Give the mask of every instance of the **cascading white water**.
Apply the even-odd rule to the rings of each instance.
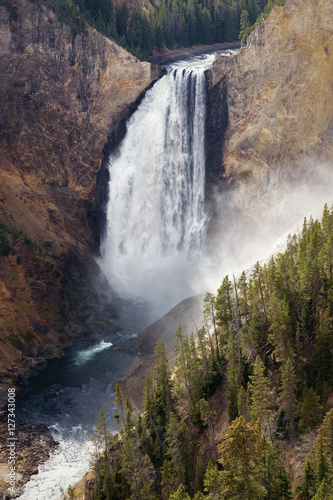
[[[213,61],[214,55],[208,55],[203,59],[182,64],[173,68],[148,91],[144,99],[128,123],[126,135],[118,151],[112,155],[109,161],[110,178],[106,236],[101,247],[102,260],[100,265],[114,288],[123,296],[139,296],[154,302],[158,301],[163,304],[165,310],[186,296],[195,292],[192,277],[195,264],[203,250],[208,220],[205,209],[205,156],[204,147],[206,98],[204,69]]]

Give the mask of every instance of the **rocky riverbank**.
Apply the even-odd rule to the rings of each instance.
[[[7,420],[0,421],[0,499],[14,498],[22,492],[22,486],[29,480],[32,475],[37,474],[39,465],[47,460],[52,452],[57,446],[57,441],[55,441],[46,425],[38,424],[28,424],[16,420],[16,434],[18,438],[15,442],[15,470],[16,474],[15,481],[15,495],[9,489],[10,471],[8,461],[10,460],[8,444],[8,425]]]

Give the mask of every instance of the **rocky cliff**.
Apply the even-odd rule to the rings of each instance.
[[[285,7],[275,7],[267,20],[259,25],[249,38],[247,46],[231,57],[221,55],[217,57],[210,73],[210,112],[208,123],[217,123],[210,130],[211,142],[216,144],[222,138],[218,158],[210,146],[215,175],[221,175],[229,187],[236,187],[232,204],[241,210],[254,211],[267,199],[267,207],[277,202],[282,187],[310,174],[319,163],[328,161],[332,164],[333,148],[333,2],[325,0],[287,0]],[[221,106],[223,100],[226,104]]]
[[[96,215],[96,206],[100,185],[99,181],[103,154],[116,139],[122,122],[144,90],[158,77],[159,69],[147,63],[142,63],[116,44],[93,30],[75,36],[69,27],[59,22],[52,11],[26,0],[11,0],[0,5],[0,223],[0,372],[16,376],[22,366],[41,365],[44,359],[55,355],[75,338],[91,334],[89,324],[97,321],[94,306],[98,302],[92,289],[89,274],[97,277],[91,255],[98,250],[98,219]],[[108,307],[107,320],[112,321],[115,311]]]

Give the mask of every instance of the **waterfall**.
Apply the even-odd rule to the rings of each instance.
[[[183,63],[173,68],[149,90],[137,110],[128,122],[126,136],[117,151],[112,154],[109,160],[109,200],[107,208],[107,225],[105,238],[101,246],[101,268],[120,295],[141,297],[154,302],[158,299],[167,308],[195,291],[193,281],[195,267],[204,247],[208,220],[205,208],[205,153],[204,149],[206,96],[204,68],[215,57],[211,55],[194,64]]]

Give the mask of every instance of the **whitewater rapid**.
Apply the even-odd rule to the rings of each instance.
[[[117,411],[114,401],[114,384],[125,375],[132,365],[134,356],[110,349],[114,343],[106,339],[93,345],[72,349],[62,358],[50,361],[46,369],[29,382],[28,386],[21,391],[17,409],[17,413],[23,421],[46,424],[59,444],[48,460],[39,466],[38,471],[25,486],[19,500],[61,500],[62,490],[66,492],[70,485],[74,486],[84,475],[89,470],[92,450],[92,443],[88,436],[93,435],[100,409],[103,408],[107,416],[110,432],[115,432],[117,424],[113,417]]]

